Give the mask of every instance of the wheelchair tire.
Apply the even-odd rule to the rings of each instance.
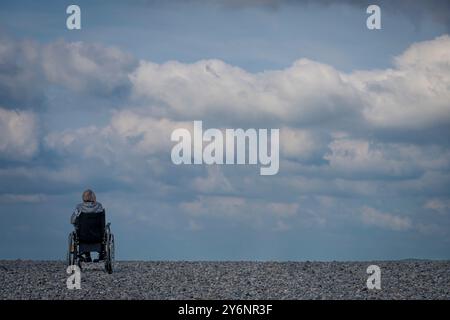
[[[77,248],[74,237],[74,235],[72,232],[69,234],[68,241],[68,246],[67,259],[67,263],[69,266],[72,265],[76,265],[78,261],[77,262],[78,259]]]
[[[105,262],[105,270],[110,274],[114,273],[113,272],[114,256],[115,252],[114,241],[114,235],[110,233],[108,233],[107,238],[107,242],[105,246],[105,255],[106,253]]]
[[[112,263],[110,262],[105,262],[105,270],[106,270],[108,274],[112,274],[113,272]]]

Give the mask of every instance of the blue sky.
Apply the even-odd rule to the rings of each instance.
[[[82,16],[82,30],[66,30],[66,7],[73,2],[55,1],[2,1],[0,13],[0,258],[61,259],[65,254],[70,215],[85,188],[93,188],[105,208],[117,240],[118,259],[255,260],[357,260],[419,258],[448,259],[450,251],[450,36],[450,6],[442,1],[378,1],[382,11],[382,29],[373,31],[366,29],[366,2],[352,1],[195,1],[78,1]],[[203,120],[205,127],[230,128],[280,128],[280,172],[274,176],[260,176],[256,166],[174,166],[170,159],[170,134],[174,128],[189,126],[194,120]]]

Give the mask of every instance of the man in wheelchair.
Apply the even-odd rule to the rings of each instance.
[[[95,259],[94,262],[104,261],[106,270],[112,274],[112,267],[114,256],[114,237],[110,230],[110,223],[105,225],[105,211],[100,202],[96,202],[96,197],[93,191],[89,189],[83,192],[82,198],[83,202],[78,204],[71,217],[71,222],[74,226],[75,230],[69,234],[69,241],[68,264],[71,265],[77,264],[81,269],[81,262],[92,262],[91,252],[98,252],[98,259]]]

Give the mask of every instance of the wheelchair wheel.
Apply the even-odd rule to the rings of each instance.
[[[114,241],[114,235],[110,233],[108,233],[107,238],[107,242],[105,246],[105,270],[110,274],[114,273],[113,272],[114,256],[115,252]]]
[[[69,235],[68,240],[68,246],[67,259],[67,263],[69,266],[72,265],[76,265],[78,261],[76,260],[78,260],[77,245],[76,247],[75,237],[73,232],[72,231]]]

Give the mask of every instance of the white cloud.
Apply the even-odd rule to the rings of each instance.
[[[311,130],[300,129],[287,127],[280,128],[280,151],[285,157],[299,160],[303,160],[311,158],[314,155],[324,150],[324,144],[321,140],[318,135]]]
[[[0,157],[10,159],[29,159],[38,152],[38,131],[37,118],[33,113],[25,111],[13,111],[0,108]]]
[[[127,74],[135,68],[135,60],[129,55],[114,47],[108,47],[97,44],[92,44],[81,42],[66,42],[61,40],[42,47],[42,68],[47,79],[52,83],[64,86],[72,90],[90,92],[101,94],[111,94],[115,90],[129,85]]]
[[[444,123],[450,123],[450,38],[447,34],[433,40],[415,43],[402,54],[395,58],[395,69],[356,72],[348,76],[349,81],[360,90],[364,100],[364,116],[370,123],[380,127],[407,128],[407,129],[428,127]]]
[[[446,199],[439,199],[435,198],[429,200],[425,203],[424,208],[433,210],[434,211],[439,213],[440,214],[448,214],[450,211],[450,200]]]
[[[128,110],[116,113],[111,120],[110,125],[105,128],[106,135],[118,137],[124,143],[132,144],[135,151],[144,155],[161,153],[162,151],[166,152],[171,149],[172,143],[170,137],[173,130],[177,128],[185,128],[192,131],[193,123],[174,121],[163,118],[156,118]]]
[[[388,213],[384,213],[377,210],[373,208],[365,206],[361,210],[361,221],[365,224],[398,231],[408,230],[412,228],[412,224],[411,220],[407,217],[403,217],[395,215]]]
[[[395,67],[391,69],[369,71],[363,70],[347,74],[339,71],[331,66],[305,59],[296,60],[290,67],[282,70],[251,73],[218,60],[203,60],[190,64],[173,61],[161,64],[142,61],[137,69],[130,76],[135,97],[148,99],[151,103],[156,102],[164,106],[163,111],[166,116],[187,119],[221,119],[225,121],[245,121],[249,123],[267,121],[286,124],[305,123],[312,124],[322,121],[346,123],[365,120],[367,125],[383,128],[391,128],[420,129],[442,123],[450,123],[450,68],[450,37],[446,35],[432,40],[414,44],[402,54],[394,58]]]
[[[272,202],[267,205],[267,206],[270,212],[280,217],[288,217],[296,215],[299,209],[299,204],[297,203],[286,203],[276,202]]]
[[[310,125],[325,121],[344,124],[366,121],[368,125],[384,128],[419,129],[450,122],[450,56],[450,36],[444,35],[433,40],[416,43],[394,59],[394,68],[382,70],[361,70],[346,74],[328,65],[306,59],[299,59],[286,69],[251,73],[218,60],[203,60],[190,64],[172,61],[161,64],[143,61],[138,65],[133,57],[117,48],[81,42],[67,42],[60,40],[43,46],[29,41],[15,42],[4,38],[0,47],[0,58],[2,64],[0,75],[0,97],[22,101],[25,96],[40,97],[48,82],[66,87],[77,92],[90,92],[105,95],[111,94],[116,90],[132,86],[134,97],[146,100],[154,116],[180,120],[211,119],[217,122],[276,123],[284,126],[301,123]],[[21,65],[17,64],[16,56],[20,57]]]
[[[225,176],[219,166],[207,166],[207,177],[196,177],[193,182],[194,189],[200,192],[205,193],[211,193],[230,192],[234,190],[230,182]]]
[[[103,127],[90,126],[72,130],[66,130],[62,132],[53,132],[48,134],[45,138],[45,142],[47,147],[63,153],[78,154],[86,158],[101,158],[105,163],[109,163],[117,157],[128,157],[132,154],[136,156],[144,156],[160,154],[164,152],[169,152],[172,145],[170,139],[170,135],[173,130],[177,128],[184,128],[191,130],[192,124],[184,122],[177,122],[166,119],[159,119],[146,115],[140,114],[131,110],[126,110],[115,112],[111,119],[109,124]]]
[[[0,33],[0,99],[6,108],[39,108],[45,100],[50,85],[57,85],[79,93],[89,93],[99,95],[110,95],[130,87],[128,74],[136,68],[137,62],[132,56],[114,47],[78,42],[68,42],[61,40],[44,45],[29,40],[21,41],[15,41],[5,36]]]
[[[349,174],[373,174],[382,175],[399,176],[411,173],[415,162],[411,163],[409,157],[404,158],[397,155],[395,150],[393,153],[389,145],[377,143],[370,143],[369,141],[352,139],[337,139],[332,141],[329,145],[330,153],[325,154],[324,159],[328,160],[330,166],[338,171]],[[398,149],[394,147],[394,150]]]
[[[277,231],[283,231],[298,227],[323,226],[326,222],[326,217],[313,210],[305,208],[301,208],[301,204],[296,201],[274,201],[271,199],[259,199],[251,198],[244,196],[229,196],[201,195],[192,200],[188,201],[184,201],[179,204],[179,211],[191,219],[201,221],[207,218],[213,218],[234,223],[239,223],[254,228],[268,228]]]
[[[14,41],[4,35],[0,32],[0,100],[4,104],[3,107],[12,107],[16,108],[31,107],[43,97],[43,92],[46,82],[42,75],[40,56],[40,48],[38,44],[31,41]]]
[[[192,201],[182,202],[179,207],[186,213],[192,216],[208,216],[231,217],[239,217],[242,219],[248,218],[253,219],[261,218],[265,216],[271,216],[279,218],[287,218],[295,216],[297,214],[299,207],[298,203],[292,202],[282,202],[266,201],[236,196],[211,196],[203,195]]]
[[[282,229],[297,214],[315,215],[314,207],[299,210],[297,194],[364,197],[390,193],[399,195],[443,189],[450,180],[445,173],[450,167],[450,152],[447,145],[422,145],[410,143],[389,142],[389,135],[381,141],[377,135],[387,128],[403,128],[408,136],[411,129],[418,129],[449,121],[449,36],[444,36],[431,41],[415,44],[396,58],[392,69],[343,73],[328,65],[305,59],[296,60],[290,67],[280,70],[252,73],[218,60],[203,60],[190,64],[173,61],[161,64],[143,61],[134,69],[133,59],[117,49],[83,43],[58,42],[39,47],[30,46],[23,54],[42,64],[42,80],[61,85],[84,94],[89,91],[107,94],[131,83],[134,100],[128,101],[121,111],[114,111],[105,125],[100,125],[95,117],[88,126],[46,134],[44,146],[60,154],[68,166],[55,170],[38,168],[5,169],[1,172],[70,183],[86,182],[83,166],[87,165],[89,173],[108,174],[120,183],[156,190],[165,195],[186,190],[198,197],[180,204],[182,211],[195,217],[205,215],[248,217],[251,222],[262,216],[272,216],[274,224]],[[227,169],[212,167],[203,170],[176,168],[184,177],[176,177],[170,161],[170,134],[175,128],[184,127],[190,130],[194,119],[205,120],[211,127],[280,127],[282,160],[280,175],[267,182],[253,176],[244,168]],[[36,120],[31,112],[2,111],[2,135],[0,141],[2,156],[27,158],[37,153],[38,140],[35,136]],[[378,211],[367,207],[361,217],[365,223],[401,230],[411,229],[410,219]],[[10,123],[14,117],[26,119],[21,130],[9,129],[3,123]],[[102,162],[82,161],[99,158]],[[5,47],[6,56],[12,56],[9,49]],[[233,196],[210,196],[215,193]],[[263,194],[264,200],[253,200]],[[388,184],[384,178],[393,178]]]
[[[415,145],[411,143],[385,143],[360,139],[346,138],[345,137],[332,140],[329,145],[329,152],[324,155],[324,159],[329,161],[329,165],[335,174],[346,176],[353,176],[353,179],[364,179],[370,177],[381,179],[386,177],[409,178],[418,177],[428,171],[445,171],[450,169],[450,151],[447,146],[431,145]]]
[[[248,206],[246,199],[242,197],[228,196],[199,196],[198,199],[192,201],[184,202],[180,203],[180,209],[184,212],[190,215],[195,216],[208,216],[237,217],[241,216],[242,217],[241,213],[246,212],[250,215],[251,211],[244,211],[243,209]]]
[[[109,178],[121,185],[138,186],[151,189],[154,194],[161,194],[169,192],[175,187],[167,184],[166,178],[170,176],[174,169],[169,157],[173,143],[170,139],[171,132],[177,128],[185,128],[192,131],[192,123],[178,122],[163,118],[159,119],[130,110],[124,110],[114,113],[109,123],[102,127],[90,126],[74,129],[63,130],[62,132],[51,132],[44,139],[44,145],[48,150],[55,151],[62,157],[77,162],[79,166],[87,165],[91,173],[100,179]],[[187,184],[192,187],[191,183]]]
[[[239,68],[227,64],[219,60],[202,60],[192,64],[186,64],[172,61],[160,65],[143,61],[137,69],[130,77],[136,97],[142,97],[164,104],[167,115],[174,117],[182,117],[190,119],[198,118],[202,119],[220,117],[224,119],[252,121],[256,119],[261,119],[291,122],[301,122],[316,121],[320,119],[330,119],[341,116],[347,110],[349,105],[354,105],[353,100],[357,98],[353,89],[333,67],[304,59],[296,61],[290,68],[279,71],[269,71],[253,74]]]
[[[403,69],[413,68],[428,69],[430,70],[442,67],[448,69],[450,67],[447,62],[450,61],[450,51],[446,50],[450,44],[450,38],[448,35],[444,35],[432,40],[418,42],[413,44],[401,55],[395,58],[396,65]]]

